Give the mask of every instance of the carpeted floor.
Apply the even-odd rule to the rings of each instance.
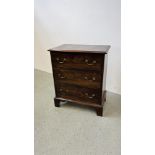
[[[107,95],[107,101],[104,107],[103,117],[97,116],[95,110],[84,106],[75,105],[71,104],[64,104],[59,108],[54,107],[53,98],[55,96],[52,78],[52,75],[43,71],[35,70],[35,100],[34,109],[35,107],[34,115],[35,125],[34,123],[35,143],[35,155],[121,155],[121,97],[122,96],[108,92]]]

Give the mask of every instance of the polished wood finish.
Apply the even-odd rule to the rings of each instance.
[[[90,103],[91,104],[99,104],[100,100],[98,99],[101,98],[101,94],[102,95],[99,90],[100,89],[92,89],[84,87],[80,86],[82,87],[71,85],[61,84],[57,84],[56,91],[57,97],[62,97],[67,99],[71,99],[77,101],[84,101],[82,102],[86,101]]]
[[[73,52],[75,53],[68,52],[64,52],[66,53],[59,51],[53,51],[52,54],[53,67],[54,69],[57,68],[67,68],[72,69],[70,68],[77,69],[84,69],[91,70],[89,69],[94,70],[101,71],[102,68],[103,58],[101,55],[102,54],[91,54],[85,53]],[[95,60],[94,58],[95,55]]]
[[[65,44],[49,50],[50,52],[53,71],[53,75],[55,88],[56,97],[54,98],[55,104],[56,107],[60,107],[60,101],[66,101],[71,102],[76,104],[80,104],[90,106],[95,108],[98,116],[102,116],[103,112],[103,106],[106,99],[106,92],[105,88],[106,84],[106,78],[107,58],[107,54],[110,47],[109,45],[81,45]]]
[[[55,82],[58,83],[75,84],[73,85],[82,86],[80,85],[90,88],[100,88],[101,86],[100,87],[101,76],[98,72],[94,71],[84,71],[69,69],[71,70],[63,69],[54,69],[55,75]]]
[[[67,52],[71,52],[71,53],[75,52],[79,52],[84,53],[82,52],[93,53],[107,53],[110,48],[110,46],[108,45],[87,45],[71,44],[63,44],[63,45],[47,50],[50,51],[56,51]]]

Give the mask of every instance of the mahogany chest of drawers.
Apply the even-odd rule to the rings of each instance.
[[[107,53],[111,46],[107,45],[83,45],[65,44],[52,49],[49,49],[50,53],[53,71],[53,75],[55,88],[55,92],[56,96],[55,95],[54,102],[56,107],[60,107],[60,101],[66,101],[71,102],[76,104],[80,104],[90,106],[95,108],[98,116],[102,116],[103,112],[103,106],[106,99],[106,79],[107,57]]]

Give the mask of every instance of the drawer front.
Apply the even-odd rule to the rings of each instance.
[[[61,83],[73,84],[83,86],[90,88],[99,88],[101,87],[100,82],[101,84],[101,74],[97,72],[93,71],[84,71],[72,70],[58,69],[54,69],[55,82],[58,83],[63,82]]]
[[[96,89],[92,89],[81,87],[77,87],[70,85],[69,85],[60,84],[56,86],[56,91],[57,97],[61,97],[67,99],[69,99],[77,101],[82,101],[80,102],[84,101],[84,102],[86,101],[93,104],[99,104],[99,99],[101,98],[100,91]]]
[[[96,54],[78,53],[67,53],[55,52],[51,52],[51,56],[54,69],[55,68],[65,68],[82,69],[99,70],[100,72],[104,59],[104,55]]]

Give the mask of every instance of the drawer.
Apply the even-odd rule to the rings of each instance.
[[[101,74],[97,72],[93,71],[84,71],[72,70],[58,69],[54,69],[55,82],[58,83],[63,82],[61,83],[73,84],[83,86],[90,88],[100,88],[101,86]]]
[[[96,54],[79,53],[67,53],[55,52],[51,52],[51,56],[54,69],[55,68],[66,68],[81,69],[94,70],[98,70],[100,71],[102,69],[102,65],[104,61],[104,55]]]
[[[71,85],[59,84],[60,85],[56,85],[56,93],[57,97],[63,98],[65,99],[69,99],[77,101],[86,102],[84,101],[94,104],[99,104],[99,101],[101,97],[100,91],[97,89],[92,89],[81,87],[76,87]]]

